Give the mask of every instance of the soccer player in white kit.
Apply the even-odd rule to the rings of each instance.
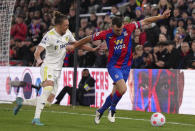
[[[67,17],[59,12],[55,11],[57,12],[54,12],[54,20],[55,24],[54,28],[47,32],[44,36],[41,42],[38,46],[36,50],[34,55],[36,60],[36,66],[37,66],[41,65],[40,74],[41,74],[43,90],[42,94],[35,100],[27,101],[29,100],[24,100],[21,98],[16,98],[16,103],[17,105],[14,111],[15,116],[19,110],[24,103],[29,104],[35,103],[36,105],[35,115],[33,121],[32,119],[32,124],[39,125],[44,125],[44,124],[40,122],[40,116],[43,109],[46,104],[51,104],[53,101],[57,92],[58,86],[58,80],[59,80],[63,64],[65,55],[66,55],[66,46],[70,44],[73,44],[77,42],[68,28],[69,26],[69,22]],[[41,59],[40,55],[43,50],[47,51],[46,52],[46,55],[44,60]],[[97,49],[86,46],[82,48],[89,51],[94,51]]]

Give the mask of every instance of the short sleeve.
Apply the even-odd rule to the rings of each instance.
[[[92,35],[92,39],[93,41],[98,40],[105,40],[106,38],[106,33],[107,35],[106,31],[100,31],[102,32],[97,32]]]
[[[135,22],[133,22],[129,24],[127,24],[123,27],[132,32],[136,29],[139,28],[141,28],[141,22],[139,21]]]
[[[45,48],[48,46],[50,46],[50,42],[49,37],[46,33],[46,36],[45,34],[41,41],[39,45]]]
[[[71,43],[76,41],[72,33],[70,32],[69,42]]]

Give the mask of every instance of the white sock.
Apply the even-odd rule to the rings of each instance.
[[[36,106],[37,100],[37,98],[33,98],[35,99],[24,99],[23,104],[26,105]]]
[[[36,118],[40,119],[40,116],[43,109],[47,101],[47,97],[48,98],[50,94],[53,89],[53,87],[52,86],[48,86],[43,88],[43,92],[40,97],[37,98],[37,102],[36,107],[35,114],[34,118]]]

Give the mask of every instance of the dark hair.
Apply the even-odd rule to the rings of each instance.
[[[63,20],[68,20],[68,17],[67,16],[63,14],[58,11],[54,11],[53,14],[54,19],[54,23],[55,25],[62,24]]]
[[[116,25],[117,27],[121,27],[123,22],[123,19],[119,17],[115,16],[117,17],[113,17],[112,20],[112,25]]]
[[[89,70],[85,68],[85,69],[82,70],[84,71],[88,71],[89,73]]]

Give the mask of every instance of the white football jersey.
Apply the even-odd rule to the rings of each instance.
[[[53,28],[45,34],[40,44],[39,45],[45,48],[46,52],[45,58],[43,62],[43,64],[44,64],[55,70],[61,70],[64,62],[64,60],[66,53],[66,48],[65,48],[69,43],[74,42],[76,41],[74,37],[70,31],[68,30],[67,29],[66,33],[62,36],[56,32],[55,28]]]

